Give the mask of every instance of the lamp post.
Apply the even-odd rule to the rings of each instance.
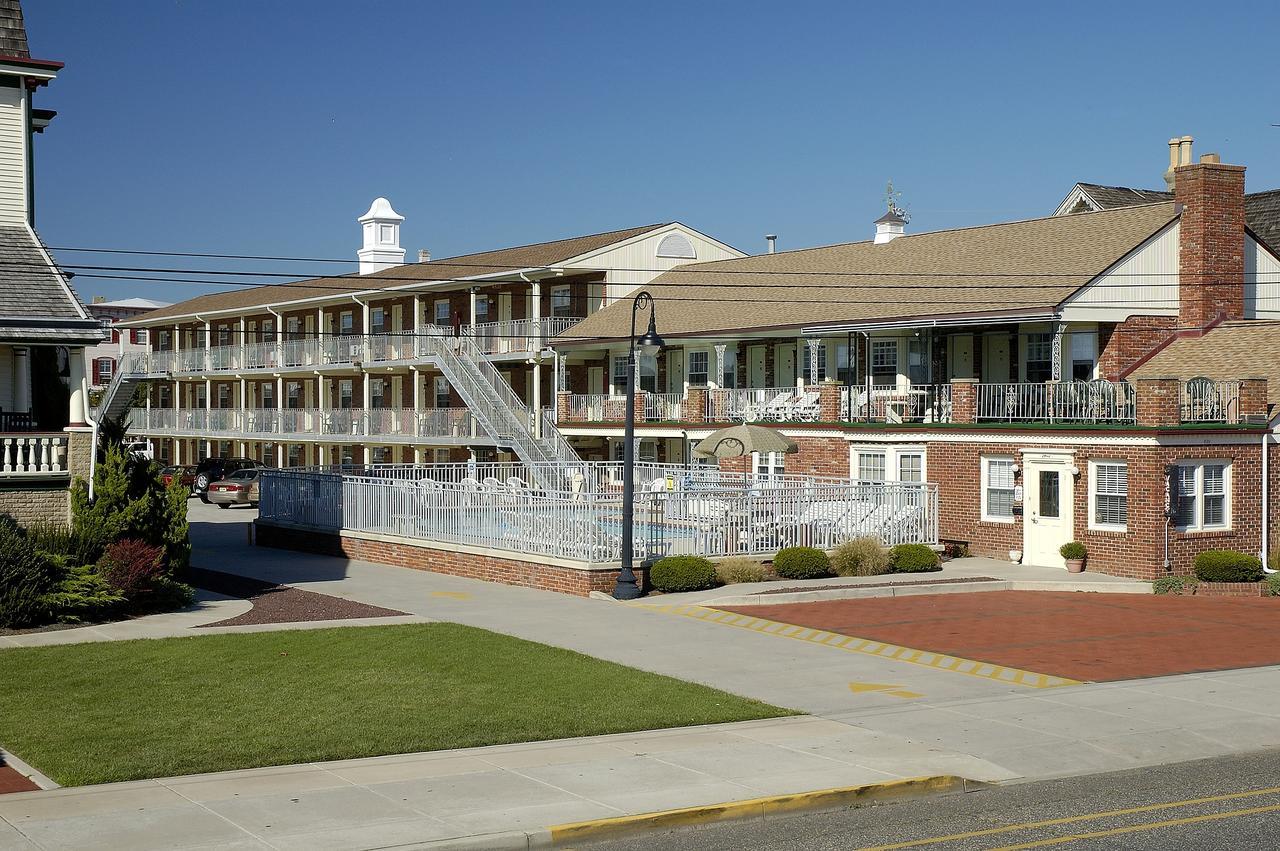
[[[628,386],[624,434],[622,530],[621,539],[621,567],[613,593],[614,599],[629,600],[638,598],[641,593],[633,569],[634,477],[634,441],[635,399],[639,386]],[[642,291],[634,297],[629,340],[628,374],[633,379],[638,373],[636,369],[637,360],[636,315],[644,307],[650,307],[648,330],[638,342],[640,353],[653,357],[662,349],[663,341],[656,331],[655,320],[656,310],[651,295],[646,291]]]

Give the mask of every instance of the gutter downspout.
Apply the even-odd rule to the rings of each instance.
[[[1263,434],[1261,445],[1262,456],[1261,461],[1261,560],[1265,574],[1280,574],[1280,570],[1272,569],[1269,564],[1269,446],[1272,436],[1272,432],[1269,427]]]

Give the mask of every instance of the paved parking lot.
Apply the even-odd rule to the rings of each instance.
[[[1009,591],[910,597],[852,599],[770,606],[724,607],[741,614],[1084,681],[1112,681],[1280,664],[1280,642],[1275,641],[1280,599],[1231,599],[1086,593]]]

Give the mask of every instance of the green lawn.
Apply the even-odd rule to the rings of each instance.
[[[702,686],[644,672],[568,651],[453,623],[305,630],[0,650],[0,744],[66,786],[292,763],[550,739],[780,716],[791,712]]]

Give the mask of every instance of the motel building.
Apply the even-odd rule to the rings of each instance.
[[[1195,554],[1207,548],[1269,554],[1277,539],[1268,503],[1276,487],[1275,405],[1280,399],[1280,256],[1280,192],[1245,193],[1244,168],[1193,155],[1188,138],[1171,141],[1165,191],[1077,184],[1055,214],[1037,219],[916,235],[892,206],[864,242],[748,256],[676,223],[414,264],[400,264],[397,215],[380,199],[363,218],[362,275],[202,296],[126,322],[150,329],[151,352],[118,370],[104,407],[140,380],[150,386],[146,407],[128,412],[135,431],[155,441],[160,459],[189,463],[211,454],[248,454],[283,468],[265,478],[258,541],[577,593],[609,589],[618,570],[623,412],[632,393],[637,414],[636,558],[678,553],[769,555],[788,543],[828,546],[868,533],[886,541],[962,545],[971,553],[1062,569],[1061,544],[1078,539],[1088,547],[1088,570],[1145,579],[1189,571]],[[781,429],[799,444],[795,454],[704,462],[691,446],[717,428],[746,421]],[[646,328],[651,308],[634,311],[633,294],[650,292],[663,350],[628,367],[630,323]]]

